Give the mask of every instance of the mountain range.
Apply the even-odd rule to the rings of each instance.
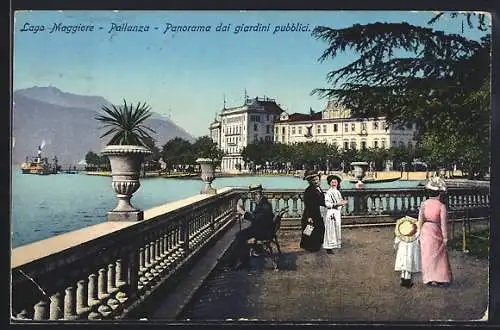
[[[102,96],[90,96],[74,94],[63,91],[55,87],[35,87],[17,90],[13,93],[12,128],[12,164],[19,164],[24,162],[26,157],[36,155],[38,146],[42,146],[42,157],[48,157],[51,161],[55,155],[62,166],[72,166],[84,159],[87,152],[92,151],[99,154],[106,142],[99,138],[103,131],[100,128],[101,124],[95,118],[102,105],[112,104]],[[195,137],[165,117],[156,112],[144,123],[157,132],[151,135],[156,139],[156,144],[159,148],[172,138],[179,137],[193,142]]]

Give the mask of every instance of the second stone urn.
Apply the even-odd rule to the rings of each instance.
[[[112,185],[118,200],[118,204],[112,211],[108,212],[108,220],[113,221],[138,221],[143,219],[143,212],[131,205],[130,200],[133,194],[137,191],[140,186],[140,181],[139,181],[141,166],[145,156],[151,154],[151,151],[145,147],[133,145],[108,145],[102,150],[102,154],[108,156],[111,165]]]
[[[358,181],[362,181],[365,176],[366,170],[368,169],[369,165],[367,162],[351,162],[351,164],[350,164],[353,168],[353,175]]]
[[[195,161],[199,164],[200,164],[201,170],[201,178],[204,183],[204,185],[201,190],[199,194],[214,194],[216,193],[216,189],[211,186],[211,184],[215,178],[215,166],[213,160],[209,158],[199,158]]]

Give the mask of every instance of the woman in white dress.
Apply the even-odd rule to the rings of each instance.
[[[343,200],[342,196],[339,190],[341,179],[339,175],[332,174],[327,177],[327,182],[330,187],[325,194],[325,205],[327,209],[324,221],[325,231],[323,243],[323,247],[327,253],[332,254],[334,249],[341,249],[341,212],[342,206],[348,204],[347,200]]]

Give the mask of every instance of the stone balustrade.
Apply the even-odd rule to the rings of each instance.
[[[405,215],[417,216],[420,203],[426,199],[425,190],[421,187],[414,188],[370,189],[342,189],[342,196],[349,201],[348,205],[342,208],[343,219],[349,220],[362,217],[369,218],[389,216],[394,217]],[[448,189],[445,199],[449,213],[452,214],[466,210],[470,211],[470,215],[479,214],[483,214],[489,210],[490,204],[490,196],[489,187],[453,187]],[[295,189],[265,189],[264,194],[270,201],[275,212],[282,208],[287,207],[288,211],[283,218],[300,218],[304,209],[303,196],[303,192]]]
[[[219,235],[234,223],[236,204],[242,202],[247,209],[254,208],[245,189],[237,188],[222,188],[213,195],[204,194],[160,206],[144,211],[144,221],[106,222],[49,238],[13,249],[11,259],[12,281],[12,319],[41,320],[93,320],[126,318],[154,292],[175,275],[211,242],[218,239]],[[416,215],[420,202],[426,197],[423,188],[402,189],[342,189],[343,196],[349,200],[349,204],[343,208],[344,219],[361,217],[375,219],[382,216]],[[459,188],[449,188],[446,201],[450,212],[476,211],[487,212],[489,208],[489,187]],[[283,220],[301,218],[303,207],[303,190],[283,189],[265,189],[264,193],[272,204],[275,211],[288,207]]]
[[[117,319],[127,317],[135,308],[146,300],[151,293],[178,271],[209,242],[216,239],[235,220],[234,211],[241,194],[231,188],[220,189],[216,195],[199,195],[144,211],[144,221],[116,222],[107,222],[57,236],[13,249],[11,261],[12,277],[12,315],[13,319],[46,320],[86,320]]]

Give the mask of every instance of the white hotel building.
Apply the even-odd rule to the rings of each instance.
[[[244,147],[256,141],[273,141],[277,143],[289,144],[305,142],[320,142],[337,145],[339,149],[387,148],[405,146],[414,146],[416,126],[396,127],[392,125],[387,126],[383,117],[363,119],[352,118],[349,110],[330,100],[323,112],[297,113],[287,114],[273,99],[263,98],[247,99],[243,106],[223,109],[221,113],[210,126],[210,136],[227,155],[222,159],[221,168],[222,172],[239,172],[240,165],[242,170],[246,168],[241,153]]]
[[[414,139],[416,128],[415,124],[404,127],[397,127],[393,125],[388,126],[383,117],[377,118],[368,118],[364,119],[352,118],[350,110],[343,107],[330,100],[325,109],[321,112],[306,114],[297,113],[289,114],[285,112],[281,114],[280,119],[275,125],[275,130],[274,141],[281,143],[288,144],[313,141],[337,145],[340,150],[351,149],[385,148],[405,146],[413,146],[416,142]]]
[[[210,125],[210,135],[213,141],[216,142],[219,148],[226,153],[221,162],[221,170],[224,172],[239,172],[240,167],[243,171],[245,167],[241,152],[246,145],[259,141],[274,141],[274,125],[279,119],[283,111],[273,98],[256,98],[251,99],[247,97],[244,105],[238,107],[224,108],[220,114]]]

